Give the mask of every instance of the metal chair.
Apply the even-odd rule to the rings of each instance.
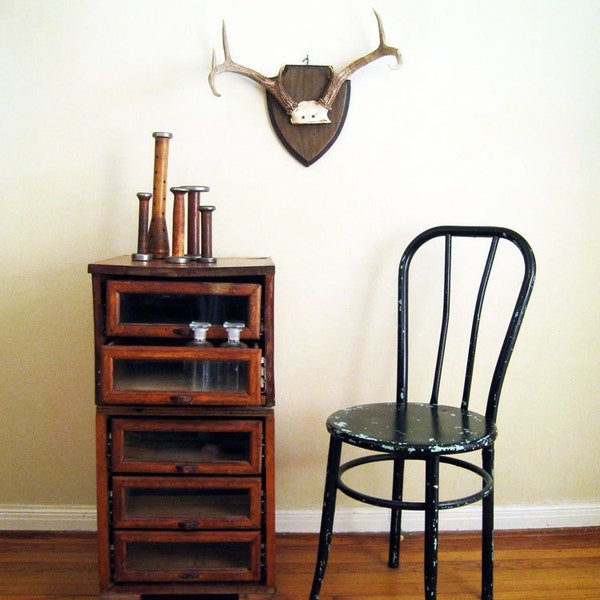
[[[444,226],[427,230],[412,241],[402,256],[399,267],[397,385],[396,402],[357,405],[336,412],[327,419],[330,441],[318,553],[310,600],[318,600],[326,568],[332,536],[337,489],[359,501],[391,510],[391,518],[388,565],[394,569],[399,563],[402,510],[425,511],[424,579],[426,600],[435,600],[437,584],[438,538],[438,518],[440,510],[463,506],[482,500],[482,600],[493,599],[493,548],[494,542],[493,487],[494,443],[497,435],[496,420],[500,395],[507,368],[535,280],[535,258],[527,241],[516,232],[504,228]],[[440,273],[441,333],[435,335],[438,350],[432,354],[433,385],[430,398],[423,402],[409,401],[408,391],[409,305],[409,272],[416,252],[425,248],[438,248],[444,258]],[[465,251],[464,244],[475,244],[480,251],[483,242],[485,248],[471,296],[473,317],[462,327],[468,340],[465,344],[464,376],[456,387],[454,406],[445,396],[441,397],[443,365],[447,347],[454,343],[455,296],[462,294],[453,280],[457,271],[453,259],[459,244],[461,257],[471,264],[475,262],[474,254]],[[476,371],[474,367],[483,313],[496,325],[500,315],[495,304],[488,310],[486,290],[506,291],[508,287],[504,279],[495,284],[497,267],[491,279],[494,261],[510,268],[514,275],[514,258],[518,261],[517,282],[507,312],[508,327],[503,326],[497,338],[499,349],[497,361],[492,354],[490,377],[479,395],[483,409],[479,413],[469,408]],[[393,470],[391,498],[373,496],[351,487],[342,478],[350,470],[380,461],[391,461]],[[452,499],[439,499],[439,475],[441,463],[475,474],[481,484],[475,493]],[[425,469],[425,501],[408,501],[403,498],[403,488],[405,461],[424,461]],[[340,464],[343,443],[371,451],[366,455]],[[455,456],[475,451],[481,451],[481,466]],[[411,324],[425,304],[432,304],[428,294],[411,312]],[[513,256],[508,262],[496,260],[502,250]],[[427,254],[426,262],[428,277],[432,278],[431,255]],[[363,488],[366,473],[362,473]]]

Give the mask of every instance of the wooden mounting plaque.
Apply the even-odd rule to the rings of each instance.
[[[330,123],[322,124],[292,125],[289,116],[274,97],[267,91],[266,96],[270,120],[276,134],[286,149],[300,162],[305,166],[309,166],[325,154],[339,136],[347,115],[350,98],[350,81],[346,80],[343,85],[329,112]],[[286,65],[281,74],[282,85],[293,98],[305,100],[317,100],[322,96],[330,80],[332,71],[331,67],[327,66]]]

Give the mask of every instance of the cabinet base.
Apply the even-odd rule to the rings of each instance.
[[[267,586],[261,587],[255,586],[249,589],[234,589],[234,586],[219,586],[215,588],[207,587],[203,588],[160,586],[155,588],[147,586],[143,589],[136,590],[130,586],[123,588],[115,587],[100,594],[100,600],[272,600],[276,591],[275,587]]]
[[[174,600],[178,599],[183,600],[204,600],[209,598],[212,600],[272,600],[274,593],[264,594],[248,594],[244,593],[236,594],[195,594],[191,595],[187,594],[173,594],[169,593],[164,595],[165,599]],[[100,599],[103,600],[158,600],[163,595],[154,593],[148,594],[140,594],[122,593],[119,592],[115,593],[101,594]]]

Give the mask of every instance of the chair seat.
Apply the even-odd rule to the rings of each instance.
[[[383,452],[405,453],[407,457],[416,458],[420,455],[440,454],[454,454],[476,450],[491,445],[497,434],[496,427],[487,425],[485,417],[477,413],[449,406],[410,402],[400,406],[395,403],[378,403],[359,405],[340,410],[330,415],[327,421],[327,430],[344,442],[366,449]]]

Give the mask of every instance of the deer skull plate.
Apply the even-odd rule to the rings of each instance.
[[[319,117],[312,112],[305,118],[310,119],[310,127],[300,126],[294,122],[294,115],[290,117],[276,99],[267,92],[266,99],[270,121],[276,134],[289,153],[305,166],[310,166],[324,154],[336,140],[340,133],[347,115],[350,97],[350,82],[348,79],[343,85],[329,112],[324,112],[326,120],[318,121]],[[330,80],[331,67],[325,66],[285,65],[281,73],[281,82],[293,97],[318,98]],[[299,111],[295,114],[301,119],[303,114]]]
[[[215,96],[220,96],[215,86],[215,77],[222,72],[236,73],[250,78],[265,88],[270,119],[276,133],[286,148],[294,157],[307,166],[319,159],[331,146],[337,138],[346,118],[350,94],[350,77],[355,71],[384,56],[393,56],[396,60],[395,68],[401,66],[402,60],[399,49],[386,45],[381,17],[374,10],[379,30],[379,46],[368,54],[355,60],[337,73],[330,67],[315,67],[287,65],[281,68],[277,76],[269,78],[256,71],[234,62],[231,57],[225,24],[223,22],[222,37],[225,62],[217,65],[215,51],[213,55],[212,68],[209,74],[209,84]]]

